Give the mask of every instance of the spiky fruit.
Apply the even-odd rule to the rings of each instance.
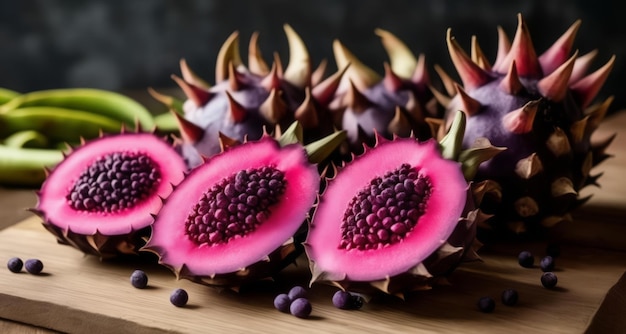
[[[384,47],[389,55],[390,63],[384,62],[385,77],[380,77],[378,73],[365,65],[358,59],[338,40],[334,41],[333,48],[337,67],[347,69],[344,75],[330,105],[331,109],[338,119],[338,127],[347,131],[349,141],[352,151],[359,151],[364,143],[371,145],[375,138],[374,132],[390,140],[395,135],[408,138],[412,133],[420,139],[427,139],[433,137],[425,118],[437,116],[433,96],[429,89],[430,81],[424,55],[417,58],[405,44],[390,32],[378,28],[375,33],[380,36]]]
[[[330,282],[346,290],[367,293],[381,291],[391,294],[399,294],[428,287],[449,272],[463,259],[476,258],[475,228],[478,220],[487,218],[474,208],[474,200],[482,190],[469,184],[464,177],[464,169],[471,177],[471,168],[461,168],[464,163],[476,163],[466,159],[468,152],[458,153],[458,140],[463,134],[463,113],[458,113],[457,121],[449,136],[441,144],[444,154],[457,158],[461,156],[462,164],[443,157],[438,144],[433,139],[421,143],[414,138],[396,138],[388,141],[378,135],[376,145],[343,166],[329,182],[321,197],[312,220],[305,245],[312,273],[312,282]],[[489,158],[490,154],[481,154],[478,162]]]
[[[198,283],[235,289],[249,281],[271,276],[278,270],[295,259],[298,245],[293,243],[293,237],[304,224],[315,201],[319,185],[319,176],[316,166],[308,162],[305,148],[299,144],[289,144],[281,147],[278,142],[267,135],[256,141],[249,141],[210,158],[203,164],[193,169],[168,198],[152,227],[152,234],[144,249],[156,253],[162,264],[170,268],[181,278],[186,278]]]
[[[150,226],[162,206],[162,200],[171,193],[173,185],[178,184],[183,178],[186,167],[183,160],[168,142],[150,133],[123,133],[117,135],[105,136],[88,142],[77,148],[71,150],[63,161],[50,172],[38,193],[38,203],[33,211],[42,217],[44,227],[57,237],[59,243],[71,245],[86,253],[108,258],[123,254],[134,254],[144,243],[142,239],[146,237]]]
[[[612,98],[599,105],[590,105],[607,77],[614,63],[614,57],[593,73],[585,75],[595,52],[579,57],[577,52],[570,54],[575,35],[580,25],[580,20],[575,23],[544,53],[537,56],[525,22],[519,14],[517,31],[511,44],[503,31],[499,28],[499,49],[495,64],[491,65],[473,38],[471,56],[466,54],[448,29],[447,42],[451,58],[462,82],[462,86],[455,83],[446,75],[442,76],[447,87],[455,87],[452,99],[446,103],[448,125],[457,109],[464,111],[468,117],[464,146],[469,147],[478,137],[487,137],[494,145],[507,147],[506,151],[481,165],[476,176],[477,180],[492,179],[501,190],[501,202],[496,203],[484,201],[484,210],[496,214],[490,225],[496,233],[507,230],[506,225],[515,232],[530,236],[562,221],[570,220],[570,211],[584,202],[587,198],[579,199],[579,191],[585,186],[595,184],[598,176],[590,175],[591,168],[607,157],[604,151],[611,141],[612,137],[598,143],[591,143],[590,138],[607,111]]]
[[[264,61],[257,44],[258,34],[254,34],[250,41],[248,66],[243,65],[239,52],[239,35],[236,31],[227,39],[219,52],[216,67],[216,84],[212,87],[194,73],[183,59],[181,63],[182,78],[173,76],[188,98],[182,106],[182,114],[174,113],[179,123],[182,140],[181,149],[191,168],[201,164],[201,156],[209,156],[219,153],[222,149],[218,140],[219,136],[225,136],[235,141],[258,140],[262,135],[265,129],[272,130],[277,126],[285,128],[294,121],[298,121],[305,130],[305,142],[313,141],[333,132],[333,125],[326,106],[338,85],[342,71],[322,81],[325,69],[324,62],[316,71],[312,69],[310,57],[303,41],[289,25],[284,25],[289,45],[289,62],[284,71],[277,54],[271,69]],[[170,98],[157,94],[153,95],[167,104],[172,105]]]

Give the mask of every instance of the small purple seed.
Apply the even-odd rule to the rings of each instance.
[[[522,267],[527,268],[532,268],[534,265],[534,258],[532,254],[528,251],[523,251],[519,253],[518,258],[518,262]]]
[[[182,307],[186,305],[188,301],[188,293],[183,289],[176,289],[171,293],[170,297],[170,301],[174,306],[178,307]]]
[[[14,273],[19,273],[22,269],[23,265],[23,261],[21,259],[17,257],[13,257],[7,262],[7,266],[10,271]]]
[[[130,279],[131,283],[133,287],[140,289],[142,289],[146,287],[148,283],[148,277],[144,271],[140,270],[136,270],[131,274]]]
[[[548,256],[543,257],[540,262],[540,267],[543,272],[549,272],[554,270],[555,266],[555,265],[553,257],[548,255]]]
[[[290,311],[291,299],[288,295],[283,293],[276,296],[274,300],[274,307],[278,310],[284,313],[289,313]]]
[[[352,303],[351,304],[352,296],[349,292],[340,290],[333,295],[332,300],[334,306],[340,309],[342,309],[346,310],[351,309]]]
[[[312,307],[308,299],[304,298],[299,298],[294,300],[293,300],[290,306],[290,313],[295,316],[299,318],[308,318],[312,311]]]
[[[307,292],[305,288],[301,286],[293,286],[288,293],[288,296],[292,301],[297,299],[300,298],[304,298],[307,296]]]
[[[506,289],[502,292],[501,299],[501,300],[504,305],[511,306],[515,305],[518,301],[519,295],[518,297],[518,292],[514,289]]]
[[[43,269],[43,263],[38,259],[27,259],[25,263],[25,267],[26,271],[32,274],[36,275],[41,273]]]
[[[478,301],[477,306],[480,311],[486,313],[490,313],[494,311],[496,305],[494,299],[490,297],[481,297]]]
[[[552,272],[546,272],[542,274],[541,278],[541,282],[543,286],[550,289],[550,288],[554,288],[557,284],[558,280],[557,275]]]

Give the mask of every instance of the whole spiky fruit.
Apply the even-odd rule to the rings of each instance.
[[[178,120],[182,139],[181,150],[191,168],[200,164],[203,156],[211,156],[222,151],[219,138],[225,143],[259,139],[265,131],[273,131],[277,126],[280,131],[297,120],[303,127],[305,134],[305,142],[313,141],[333,132],[333,124],[326,107],[338,85],[342,71],[323,80],[325,63],[323,63],[314,71],[311,66],[311,61],[305,45],[297,33],[288,25],[284,26],[289,46],[289,62],[285,70],[276,54],[271,69],[264,61],[257,43],[258,33],[254,33],[250,41],[248,66],[243,65],[239,52],[239,35],[236,31],[225,41],[217,57],[215,86],[211,86],[192,71],[184,60],[180,61],[182,77],[172,76],[188,98],[180,107],[180,112],[175,114]],[[152,91],[154,97],[171,106],[171,99]]]
[[[337,127],[347,131],[351,151],[360,151],[363,144],[372,145],[375,140],[375,133],[390,140],[394,135],[405,137],[413,135],[422,140],[433,138],[426,118],[436,116],[435,101],[429,87],[430,79],[423,53],[417,59],[409,48],[399,39],[391,33],[382,29],[376,29],[376,34],[380,36],[382,43],[391,61],[384,63],[385,77],[380,77],[378,73],[365,65],[338,40],[333,42],[333,50],[338,68],[344,68],[345,72],[330,104],[331,111],[335,114]]]
[[[613,138],[597,143],[591,143],[590,136],[603,118],[612,99],[597,105],[590,105],[607,77],[614,63],[614,57],[593,73],[585,75],[595,52],[579,57],[577,52],[570,54],[575,35],[580,25],[580,21],[575,22],[545,53],[537,56],[527,26],[520,14],[515,38],[511,44],[503,31],[499,28],[499,48],[495,64],[491,65],[473,38],[471,56],[466,54],[448,29],[447,42],[452,61],[462,81],[462,86],[455,83],[445,74],[441,76],[451,98],[435,93],[446,108],[446,124],[450,123],[455,111],[462,110],[468,115],[467,128],[463,142],[466,147],[486,137],[493,145],[507,147],[506,151],[481,165],[476,176],[477,180],[491,179],[502,193],[498,203],[483,201],[483,209],[496,215],[488,227],[495,227],[494,231],[506,231],[505,225],[516,233],[532,235],[571,217],[569,213],[587,199],[579,199],[579,191],[585,186],[596,183],[597,176],[590,175],[590,169],[608,156],[603,152]]]

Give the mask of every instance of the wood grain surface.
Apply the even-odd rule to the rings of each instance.
[[[332,307],[331,298],[335,288],[317,284],[308,291],[314,310],[310,319],[303,320],[274,310],[272,298],[295,284],[307,284],[309,275],[303,258],[299,258],[299,266],[291,266],[273,282],[261,282],[238,293],[217,290],[175,278],[171,272],[156,265],[137,262],[101,262],[69,247],[56,244],[54,237],[41,227],[39,220],[23,210],[36,202],[31,191],[0,189],[0,224],[6,224],[7,219],[24,220],[0,231],[0,257],[5,261],[12,256],[41,258],[45,266],[43,275],[16,274],[0,269],[0,317],[9,320],[0,322],[0,333],[51,333],[55,331],[82,333],[294,333],[341,333],[352,332],[375,333],[459,333],[601,333],[626,332],[626,202],[626,183],[623,172],[626,167],[626,113],[622,112],[607,119],[596,136],[601,137],[619,133],[608,152],[615,155],[593,171],[605,173],[600,182],[603,188],[585,190],[594,193],[594,197],[582,208],[574,213],[574,222],[557,230],[566,242],[557,261],[558,287],[552,290],[541,287],[539,268],[525,269],[517,264],[516,254],[524,248],[533,251],[538,258],[544,254],[545,243],[494,244],[480,252],[485,261],[464,264],[449,277],[450,284],[411,294],[404,300],[393,297],[377,297],[358,311],[343,311]],[[135,268],[145,269],[149,276],[149,289],[139,290],[130,286],[129,277]],[[185,288],[190,294],[189,306],[177,309],[169,303],[169,293],[176,288]],[[520,295],[520,303],[512,308],[500,303],[500,293],[506,288],[516,288]],[[494,313],[486,314],[477,311],[476,302],[481,296],[491,296],[497,301]]]

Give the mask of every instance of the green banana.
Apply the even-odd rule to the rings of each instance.
[[[86,111],[122,121],[133,130],[137,121],[143,131],[152,131],[155,125],[152,115],[143,105],[131,98],[116,92],[98,89],[86,88],[66,88],[64,89],[57,89],[34,91],[20,95],[12,99],[8,102],[0,106],[0,114],[7,114],[18,108],[37,106],[43,106],[56,107]]]
[[[0,105],[1,105],[11,100],[21,94],[17,92],[12,90],[0,87]]]
[[[34,187],[39,187],[46,177],[45,168],[51,169],[63,160],[63,154],[61,150],[28,148],[17,148],[0,145],[0,184],[13,186]]]
[[[167,112],[165,113],[158,114],[154,116],[154,119],[156,127],[159,132],[175,133],[179,131],[179,126],[177,121],[172,112]]]
[[[16,132],[29,130],[33,130],[42,133],[52,141],[64,141],[75,143],[79,141],[81,137],[88,139],[99,137],[100,131],[107,133],[119,133],[122,127],[122,122],[118,120],[104,116],[84,111],[74,110],[56,107],[43,106],[34,106],[16,109],[4,114],[0,114],[0,137],[6,137]]]
[[[48,138],[40,132],[33,130],[22,130],[14,133],[7,137],[3,141],[4,145],[11,147],[22,148],[20,147],[29,148],[47,148],[49,144]]]

